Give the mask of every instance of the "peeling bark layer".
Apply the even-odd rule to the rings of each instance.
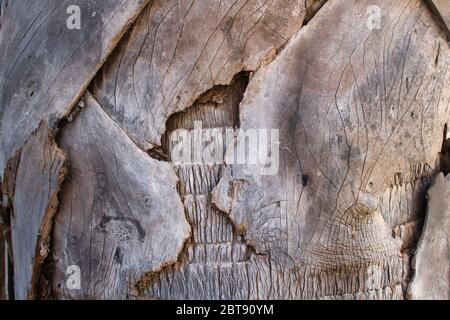
[[[450,300],[450,266],[449,262],[450,252],[450,238],[449,234],[450,226],[450,208],[448,202],[450,194],[450,175],[444,178],[443,174],[439,174],[428,192],[429,202],[424,230],[420,239],[413,262],[414,275],[409,288],[409,298],[414,299],[435,299]]]
[[[6,261],[0,268],[0,298],[82,299],[449,299],[448,180],[440,174],[449,172],[450,141],[446,134],[450,108],[450,48],[448,42],[448,10],[441,0],[329,0],[221,0],[55,1],[0,0],[0,164],[2,199],[0,230],[0,258]],[[211,132],[194,132],[198,127],[215,130],[224,145],[214,151],[219,160],[204,164],[204,159],[177,160],[178,144],[171,137],[181,129],[185,131],[190,151],[209,146]],[[265,164],[231,161],[230,155],[244,133],[257,129],[270,130],[245,140],[247,155],[256,153],[259,160],[270,150],[271,169]],[[70,30],[66,25],[68,5],[81,7],[81,30]],[[279,136],[261,137],[274,129]],[[236,130],[230,141],[225,129]],[[268,150],[260,149],[266,139]],[[430,200],[426,209],[427,190]]]
[[[51,228],[54,215],[58,202],[57,196],[60,184],[65,176],[64,162],[65,158],[63,151],[58,148],[52,138],[51,133],[46,123],[42,122],[39,128],[26,143],[21,151],[15,179],[15,186],[12,201],[14,211],[11,220],[12,247],[14,267],[15,298],[21,300],[35,297],[35,291],[41,265],[49,253]]]
[[[370,289],[383,290],[387,287],[393,289],[404,282],[409,263],[402,251],[402,237],[391,230],[396,226],[405,229],[405,224],[417,220],[417,199],[407,185],[426,177],[435,166],[441,146],[440,136],[448,115],[450,84],[448,74],[449,50],[442,34],[424,5],[417,1],[383,2],[380,7],[382,15],[380,30],[369,30],[363,17],[371,1],[334,1],[326,4],[308,25],[301,30],[271,64],[257,72],[250,82],[240,109],[241,128],[280,128],[280,170],[276,176],[260,176],[260,167],[230,166],[213,193],[213,203],[245,230],[244,236],[257,252],[266,253],[284,269],[302,268],[316,270],[306,272],[306,278],[314,278],[326,288],[311,286],[305,296],[342,298],[350,287],[345,281],[336,281],[331,291],[326,274],[345,274],[359,286],[348,291],[367,293]],[[399,191],[387,207],[383,202],[383,195],[390,187]],[[409,212],[395,212],[395,206],[408,202]],[[378,275],[390,274],[390,278],[379,281]],[[238,191],[231,195],[226,191],[231,188]]]
[[[4,236],[4,229],[3,224],[0,224],[0,300],[5,300],[7,296],[6,291],[7,287],[6,282],[7,281],[6,274],[6,263],[7,259],[6,252],[6,240]],[[0,210],[2,210],[1,206]]]
[[[165,128],[164,124],[170,115],[191,106],[200,95],[214,86],[229,84],[235,74],[242,70],[255,70],[262,64],[269,62],[277,52],[298,29],[302,25],[305,9],[299,1],[248,0],[200,1],[155,0],[144,11],[126,38],[120,45],[93,83],[93,93],[114,120],[118,122],[136,143],[146,150],[160,145],[160,140]]]
[[[159,273],[148,275],[140,280],[137,284],[142,296],[163,299],[247,299],[250,295],[244,285],[249,279],[246,275],[245,269],[252,254],[252,248],[246,245],[242,236],[229,219],[212,205],[211,198],[211,191],[217,184],[224,168],[223,164],[173,164],[180,180],[179,189],[187,215],[188,220],[192,228],[192,235],[185,248],[177,264],[170,266]],[[193,106],[182,112],[172,115],[167,122],[166,132],[163,138],[163,148],[168,157],[168,161],[175,161],[171,157],[175,143],[170,138],[173,133],[179,129],[189,130],[190,134],[189,138],[192,145],[196,143],[194,130],[196,123],[201,123],[203,129],[219,130],[225,128],[234,128],[238,126],[238,108],[248,82],[248,73],[239,73],[233,80],[229,86],[216,86],[200,97]],[[225,149],[220,149],[221,156]]]
[[[41,120],[45,119],[52,128],[75,103],[127,28],[149,0],[123,1],[116,0],[110,1],[60,0],[35,0],[33,1],[9,1],[7,9],[3,17],[0,35],[0,154],[0,175],[2,175],[6,163],[13,153],[21,147],[27,138],[38,126]],[[76,4],[81,10],[81,22],[80,29],[69,30],[66,23],[70,16],[67,12],[68,8]]]
[[[84,110],[70,123],[66,124],[59,140],[61,148],[66,151],[69,176],[62,188],[59,211],[56,216],[53,238],[53,254],[54,264],[53,291],[57,298],[123,299],[135,295],[133,283],[139,279],[145,272],[156,272],[163,267],[176,261],[185,241],[190,236],[190,229],[185,217],[183,207],[176,189],[177,179],[170,165],[153,159],[137,147],[120,128],[108,116],[91,95],[86,93]],[[79,266],[81,273],[81,290],[76,290],[66,282],[66,273],[69,267],[74,265]]]

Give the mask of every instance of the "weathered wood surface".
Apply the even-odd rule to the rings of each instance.
[[[60,147],[67,152],[67,164],[69,175],[62,189],[59,209],[56,216],[53,241],[53,256],[55,263],[53,289],[57,298],[123,299],[134,296],[134,283],[147,272],[156,272],[166,265],[176,261],[185,241],[190,236],[190,227],[186,220],[181,200],[176,190],[177,178],[170,164],[153,159],[137,147],[120,128],[106,114],[88,92],[85,96],[85,107],[75,120],[65,126],[60,139]],[[77,265],[81,270],[81,291],[66,286],[66,271],[70,265]]]
[[[7,281],[6,272],[6,240],[4,236],[4,228],[2,224],[0,224],[0,300],[5,300],[6,298],[6,279]],[[0,209],[1,211],[1,206]]]
[[[444,177],[441,172],[436,178],[428,193],[429,201],[424,229],[417,248],[413,261],[413,266],[414,274],[409,289],[409,299],[435,299],[450,300],[450,294],[450,208],[449,204],[450,194],[450,176]]]
[[[2,23],[2,17],[4,14],[5,13],[8,1],[6,0],[0,0],[0,29],[1,31]]]
[[[394,211],[405,203],[413,210],[418,200],[407,188],[434,170],[441,144],[444,125],[448,118],[450,91],[450,78],[448,72],[450,49],[428,10],[420,1],[381,2],[381,30],[369,30],[366,23],[366,10],[373,1],[333,1],[327,3],[307,26],[297,34],[271,64],[257,72],[250,82],[240,107],[240,128],[280,128],[280,168],[276,176],[260,176],[260,166],[230,166],[213,193],[213,201],[219,209],[227,213],[235,225],[244,230],[245,239],[261,254],[267,254],[286,270],[299,267],[308,275],[325,286],[308,288],[307,297],[341,298],[349,293],[354,297],[371,289],[391,289],[403,283],[408,263],[408,251],[403,251],[401,236],[393,236],[393,229],[418,219],[414,210]],[[346,280],[330,284],[325,274],[347,274]],[[382,200],[387,189],[400,191],[387,202]]]
[[[0,61],[14,61],[0,65],[1,172],[9,159],[1,189],[13,200],[13,251],[14,257],[16,298],[34,297],[68,299],[369,299],[448,298],[448,214],[445,201],[448,183],[439,177],[431,190],[428,214],[418,250],[414,251],[422,231],[425,208],[425,194],[446,153],[441,151],[444,126],[450,115],[450,48],[429,7],[421,0],[376,1],[372,0],[292,1],[230,1],[168,0],[111,2],[79,1],[87,29],[69,31],[55,26],[66,22],[65,1],[35,1],[25,7],[25,1],[14,0],[0,20]],[[262,165],[179,163],[172,158],[171,134],[180,128],[192,131],[199,120],[204,128],[278,129],[279,140],[269,140],[273,147],[279,146],[279,161],[273,174],[261,175]],[[42,119],[49,119],[51,129],[58,123],[56,144],[50,139],[48,127],[33,131]],[[68,175],[61,185],[61,178],[64,151]],[[72,107],[94,76],[91,84],[76,108]],[[116,44],[116,48],[95,77],[96,71]],[[410,284],[412,256],[416,274]],[[73,284],[79,267],[80,288]],[[55,212],[51,241],[47,236]],[[134,25],[130,23],[148,1]],[[221,157],[231,150],[223,147]]]
[[[2,18],[2,26],[0,32],[0,174],[2,175],[6,163],[15,150],[19,149],[28,137],[38,126],[42,119],[47,120],[52,128],[75,103],[117,42],[148,0],[125,1],[45,0],[35,0],[33,1],[9,1],[7,9]],[[70,16],[67,12],[68,6],[77,5],[81,10],[81,29],[70,30],[65,22]]]
[[[63,166],[65,159],[64,153],[57,147],[45,122],[42,122],[37,132],[33,134],[22,149],[16,177],[13,201],[13,215],[11,219],[12,241],[12,247],[14,267],[15,298],[20,300],[34,297],[36,283],[39,276],[39,270],[50,249],[50,234],[52,221],[57,205],[57,194],[59,190],[59,186],[65,174],[65,170]]]
[[[180,256],[182,258],[175,264],[167,267],[151,278],[143,277],[138,284],[140,291],[140,296],[161,299],[217,299],[256,298],[255,292],[251,293],[245,285],[249,281],[254,282],[247,270],[253,249],[245,244],[244,240],[227,217],[213,206],[211,200],[211,192],[218,182],[224,168],[224,164],[199,164],[185,163],[173,165],[180,180],[179,190],[192,231],[192,235]],[[229,86],[216,87],[199,98],[192,107],[169,118],[166,125],[167,130],[163,140],[163,148],[169,157],[168,161],[175,162],[171,156],[176,143],[170,142],[169,138],[177,129],[186,129],[191,133],[189,137],[190,143],[195,144],[195,124],[201,123],[203,129],[209,129],[232,128],[238,125],[238,108],[248,81],[247,73],[236,75]]]
[[[447,40],[450,41],[450,1],[448,0],[427,0],[428,3],[430,7],[436,16],[436,17],[441,24],[441,26],[446,33],[447,35]]]
[[[216,85],[229,84],[235,74],[243,70],[256,70],[261,65],[270,62],[276,53],[301,26],[306,11],[302,2],[290,0],[286,1],[246,0],[201,1],[155,0],[144,11],[137,21],[134,27],[95,79],[93,93],[112,118],[121,125],[135,142],[146,150],[160,145],[160,139],[165,129],[164,125],[169,116],[190,106],[204,92]]]

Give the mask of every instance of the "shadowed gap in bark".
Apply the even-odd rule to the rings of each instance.
[[[223,165],[212,165],[206,169],[205,165],[190,164],[178,166],[174,164],[174,168],[179,178],[178,191],[185,205],[186,217],[193,231],[176,263],[163,268],[158,272],[150,272],[144,275],[135,285],[139,297],[148,296],[148,290],[163,276],[173,277],[189,264],[189,252],[195,249],[199,242],[203,246],[211,245],[215,246],[236,244],[248,247],[243,258],[247,261],[254,250],[245,244],[245,240],[227,216],[214,208],[210,202],[210,192],[220,178]],[[235,75],[230,85],[217,85],[200,96],[190,108],[170,116],[166,123],[166,130],[161,140],[161,147],[152,149],[148,154],[159,160],[171,162],[171,145],[170,136],[175,130],[180,129],[193,130],[195,121],[201,121],[203,128],[221,128],[230,127],[234,129],[239,128],[239,105],[242,100],[250,78],[250,72],[243,71]],[[205,233],[207,228],[214,228],[215,223],[220,225],[227,230],[224,235],[212,234],[210,239]],[[200,210],[196,206],[197,197],[201,198],[206,196],[208,209],[201,210],[193,216],[191,210]],[[201,185],[196,185],[195,170],[203,174],[196,178],[208,180]],[[196,204],[193,209],[190,205],[191,198]],[[189,280],[185,285],[189,288]],[[203,214],[207,215],[199,218]],[[203,220],[207,220],[206,224]]]

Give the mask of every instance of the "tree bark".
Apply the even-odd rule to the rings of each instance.
[[[445,0],[400,0],[396,1],[338,0],[281,1],[277,0],[228,0],[50,1],[0,0],[0,172],[2,193],[0,235],[0,299],[450,299],[448,178],[450,154],[447,126],[450,109],[450,7]],[[69,19],[79,19],[79,27],[69,26]]]

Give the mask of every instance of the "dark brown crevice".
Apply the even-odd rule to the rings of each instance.
[[[35,251],[35,258],[32,275],[31,291],[27,299],[49,299],[53,298],[51,291],[50,281],[53,268],[52,253],[52,237],[54,221],[58,210],[59,202],[59,192],[64,181],[68,176],[68,172],[66,163],[61,171],[58,188],[52,196],[48,204],[41,227],[41,233],[37,239]],[[16,153],[9,161],[5,170],[2,194],[8,195],[12,207],[12,200],[14,195],[15,183],[15,174],[17,173],[22,147]],[[84,100],[80,99],[65,117],[61,118],[56,124],[50,135],[56,147],[64,152],[59,146],[59,136],[67,124],[75,119],[84,107]],[[47,252],[45,255],[40,254],[41,246],[44,246]],[[10,297],[14,294],[14,286],[12,283]],[[13,270],[12,252],[10,253],[11,259],[11,270]],[[40,127],[30,134],[30,137],[34,135]],[[13,282],[13,273],[9,277],[10,281]],[[10,211],[13,212],[13,207]],[[13,246],[9,245],[10,249]],[[9,243],[11,244],[11,238]]]
[[[7,282],[6,270],[7,252],[6,254],[7,246],[6,248],[5,230],[4,230],[7,225],[2,217],[6,214],[4,212],[5,209],[3,205],[1,198],[0,200],[0,300],[5,300],[7,296],[6,289],[7,291],[6,280]],[[1,188],[1,182],[0,184],[0,190]]]
[[[65,177],[61,177],[58,190],[56,191],[48,205],[46,215],[50,214],[50,219],[45,221],[43,227],[49,235],[49,239],[43,239],[40,235],[36,245],[39,246],[44,242],[47,247],[48,254],[40,260],[38,264],[33,266],[33,271],[32,292],[30,292],[30,298],[37,299],[46,299],[54,297],[50,283],[52,276],[53,268],[52,253],[52,235],[54,226],[54,222],[58,209],[59,202],[58,197],[64,179],[68,174],[67,167],[63,167]],[[6,246],[8,251],[7,264],[7,298],[14,301],[14,265],[12,251],[12,244],[10,227],[10,217],[14,214],[13,202],[12,202],[15,186],[15,175],[16,175],[21,152],[25,142],[8,161],[2,177],[0,175],[0,197],[7,197],[7,206],[4,205],[2,198],[0,204],[1,223],[7,222],[7,231],[3,230],[6,235]],[[95,77],[93,77],[80,92],[78,100],[74,105],[70,107],[66,114],[58,119],[54,119],[54,124],[52,127],[52,136],[56,146],[59,146],[59,137],[60,133],[68,123],[73,121],[85,106],[84,99],[84,93],[91,85]],[[118,36],[114,47],[119,45],[122,38],[126,37],[127,34],[133,30],[136,21],[132,21],[126,29]],[[9,0],[0,0],[0,31],[2,27],[2,19],[7,9]],[[100,72],[103,66],[115,50],[112,50],[109,54],[104,57],[99,66],[96,73]],[[39,129],[37,128],[28,136],[31,137]],[[36,257],[39,257],[39,251],[36,251]],[[144,10],[145,6],[141,8],[141,12]],[[140,15],[136,14],[135,19]]]
[[[15,296],[14,277],[14,268],[12,258],[11,248],[9,245],[8,248],[9,253],[7,257],[7,275],[8,273],[7,280],[7,285],[8,299],[11,300],[15,300]]]
[[[155,147],[148,151],[147,154],[154,159],[158,160],[159,161],[169,162],[169,157],[164,151],[162,147]]]
[[[13,202],[16,186],[16,177],[18,170],[23,147],[17,150],[7,163],[4,173],[0,191],[3,198],[2,201],[1,220],[5,235],[8,252],[7,263],[7,298],[13,301],[15,295],[13,251],[11,235],[11,219],[14,215],[14,202]],[[42,279],[47,273],[42,271],[48,269],[51,249],[51,235],[53,226],[53,222],[58,208],[58,194],[62,183],[67,173],[66,167],[63,167],[59,179],[59,188],[52,195],[46,209],[38,238],[37,239],[32,270],[31,290],[28,296],[29,299],[40,299],[42,296],[41,292],[42,286]],[[55,129],[49,133],[51,139],[54,143],[58,149],[57,134],[67,121],[67,118],[62,118]],[[76,105],[71,113],[74,117],[79,111],[79,104]],[[42,255],[40,250],[43,245],[47,250],[47,255]],[[37,133],[40,126],[30,134],[30,138]]]
[[[0,300],[14,300],[14,273],[12,259],[11,241],[10,222],[10,217],[12,210],[9,199],[5,196],[0,205],[0,241],[2,242],[0,245],[0,263],[2,264],[0,268]],[[1,182],[0,185],[1,188]]]
[[[440,170],[444,175],[445,177],[450,171],[450,138],[447,138],[448,131],[448,127],[446,123],[444,126],[441,150],[439,154],[439,162]]]
[[[0,222],[4,240],[6,253],[5,254],[5,273],[4,278],[6,282],[5,284],[5,294],[7,299],[11,300],[15,300],[14,281],[13,252],[11,234],[11,218],[14,214],[13,201],[17,170],[20,160],[21,153],[20,150],[15,152],[12,158],[8,161],[4,172],[3,179],[0,184],[1,188],[0,193],[2,197],[1,201]]]
[[[42,217],[41,223],[33,252],[32,268],[30,290],[27,294],[29,299],[40,299],[39,285],[42,274],[42,268],[46,265],[48,256],[51,251],[51,233],[53,222],[58,206],[58,197],[59,189],[67,173],[66,169],[63,164],[59,172],[58,181],[58,186],[51,194]],[[14,279],[14,269],[12,238],[11,223],[14,216],[14,199],[16,191],[16,180],[19,169],[19,164],[25,160],[24,149],[30,142],[27,140],[23,147],[18,151],[14,155],[8,162],[6,167],[1,191],[6,199],[6,207],[5,205],[3,220],[7,220],[7,245],[9,250],[8,259],[9,264],[8,268],[9,276],[8,274],[9,288],[8,299],[14,299],[15,286]],[[44,127],[49,131],[45,131],[50,147],[56,149],[64,159],[64,152],[58,147],[53,133],[48,127],[45,121],[42,121],[38,128],[31,133],[30,139],[41,131]],[[44,152],[51,150],[44,147]]]
[[[38,239],[33,269],[32,290],[30,297],[32,299],[47,299],[51,297],[51,286],[50,282],[51,278],[50,267],[53,263],[52,259],[52,236],[54,223],[59,205],[59,193],[61,190],[62,185],[67,176],[67,168],[65,165],[60,174],[58,187],[52,196],[48,205],[41,228],[41,233]]]
[[[311,21],[325,4],[326,4],[327,0],[304,0],[305,15],[303,18],[302,24],[298,30],[299,31]],[[289,39],[288,39],[277,48],[272,48],[260,62],[260,64],[256,70],[249,72],[250,80],[253,75],[256,72],[261,68],[269,64],[282,52],[289,42],[294,36],[294,35]]]
[[[0,31],[2,27],[2,18],[5,13],[8,6],[8,0],[0,0]]]
[[[165,124],[165,129],[164,133],[161,137],[161,141],[160,146],[157,146],[147,151],[148,156],[160,161],[170,162],[170,157],[168,149],[169,137],[169,133],[179,128],[183,128],[187,130],[193,129],[193,115],[202,113],[209,107],[209,111],[213,111],[215,107],[211,108],[211,104],[217,106],[223,103],[224,97],[230,97],[232,100],[233,128],[239,128],[239,105],[243,98],[243,95],[248,85],[252,72],[250,71],[241,71],[235,75],[229,85],[215,85],[210,89],[200,95],[194,102],[192,106],[187,108],[168,117]],[[184,123],[184,127],[181,122],[186,118],[191,124]]]
[[[306,12],[302,26],[302,27],[309,23],[323,6],[327,1],[328,0],[304,0],[304,4],[305,6]]]
[[[67,158],[66,159],[63,170],[63,177],[60,177],[60,182],[58,188],[56,191],[49,204],[46,215],[50,214],[50,219],[47,220],[44,226],[49,237],[46,241],[47,254],[40,262],[39,270],[37,270],[36,278],[34,279],[33,294],[33,299],[42,300],[56,299],[57,297],[52,288],[52,282],[55,266],[54,258],[52,254],[53,250],[53,232],[56,218],[59,206],[59,194],[63,188],[64,184],[69,182],[70,178],[70,160],[65,150],[59,146],[62,144],[60,142],[61,134],[69,123],[76,121],[78,116],[84,109],[86,104],[83,94],[79,101],[75,104],[65,117],[61,118],[56,125],[53,131],[53,138],[55,145],[65,153]],[[40,241],[36,244],[39,245]]]
[[[242,71],[235,75],[229,85],[217,85],[199,96],[191,107],[170,116],[166,122],[166,129],[161,139],[161,147],[150,150],[148,154],[155,159],[164,161],[171,162],[170,150],[171,152],[170,136],[172,132],[178,129],[193,130],[195,121],[201,121],[203,128],[238,128],[240,124],[239,119],[239,106],[243,98],[249,82],[250,72]],[[185,203],[185,211],[186,219],[191,227],[191,234],[189,238],[184,244],[176,262],[167,265],[156,271],[145,273],[135,284],[136,298],[145,298],[147,290],[151,287],[152,283],[160,277],[178,272],[188,264],[188,249],[196,246],[194,231],[199,227],[200,221],[192,221],[188,208]],[[187,177],[182,175],[183,170],[191,170],[181,168],[174,165],[174,169],[179,178],[177,190],[182,200],[187,195],[192,197],[203,196],[209,197],[215,183],[219,182],[222,169],[218,169],[218,177],[209,171],[212,185],[208,185],[205,189],[199,190],[192,186],[193,182],[183,181]],[[246,244],[245,240],[237,230],[233,222],[226,213],[221,212],[210,203],[211,215],[220,215],[231,227],[232,237],[231,242]],[[254,249],[247,246],[246,259],[250,259],[250,255],[254,253]],[[207,241],[201,245],[208,245]]]

